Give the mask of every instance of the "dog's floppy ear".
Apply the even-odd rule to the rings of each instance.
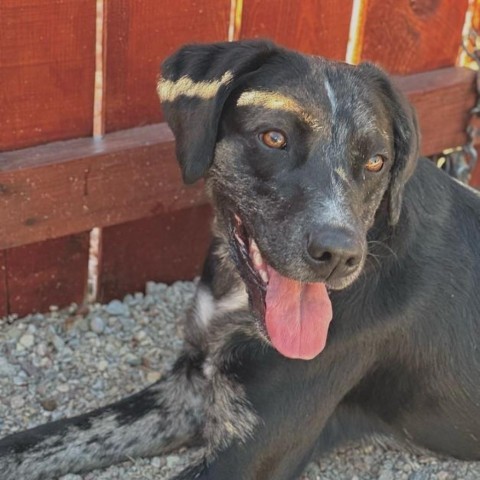
[[[382,98],[388,114],[392,121],[394,140],[394,163],[391,170],[390,186],[388,191],[389,219],[390,225],[397,225],[400,215],[405,184],[413,173],[417,164],[420,145],[420,134],[415,110],[398,88],[394,86],[388,77],[381,69],[370,63],[363,63],[358,66],[367,74],[367,82],[373,80],[375,87]]]
[[[233,90],[244,80],[246,75],[260,68],[271,55],[280,50],[272,43],[267,41],[243,41],[209,44],[186,45],[164,61],[157,89],[163,107],[164,115],[176,138],[176,154],[182,170],[183,178],[186,183],[192,183],[200,179],[205,174],[212,163],[220,118],[226,101]]]

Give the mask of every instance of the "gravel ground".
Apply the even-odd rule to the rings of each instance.
[[[178,282],[169,287],[162,284],[147,283],[146,294],[127,295],[122,301],[115,300],[106,305],[97,304],[81,308],[74,306],[59,312],[54,308],[46,315],[35,314],[19,320],[0,319],[0,437],[12,432],[66,416],[71,416],[111,402],[140,389],[158,379],[166,365],[172,361],[181,344],[178,322],[193,294],[194,284],[189,282]],[[301,480],[455,480],[480,480],[480,463],[461,462],[414,455],[366,444],[352,446],[334,452],[320,462],[309,466]],[[167,479],[180,470],[200,452],[193,450],[185,450],[170,455],[132,461],[85,475],[66,475],[61,480],[134,480]]]

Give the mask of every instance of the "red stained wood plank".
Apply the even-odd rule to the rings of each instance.
[[[2,94],[0,104],[0,150],[19,148],[55,140],[90,135],[92,130],[93,96],[95,41],[95,0],[1,0],[0,5],[0,73]]]
[[[165,212],[184,208],[191,205],[205,203],[201,185],[189,188],[183,186],[175,158],[173,137],[167,126],[163,124],[111,134],[101,140],[83,139],[48,145],[22,151],[10,152],[0,155],[0,215],[3,227],[0,231],[0,248],[33,242],[88,230],[96,226],[108,226]]]
[[[184,43],[227,40],[230,10],[230,0],[177,0],[173,2],[163,2],[156,0],[116,0],[107,4],[107,42],[105,112],[106,116],[106,131],[112,131],[161,121],[159,102],[156,93],[156,81],[161,61]]]
[[[210,239],[211,209],[207,205],[182,210],[174,213],[158,215],[157,216],[103,229],[99,261],[99,301],[105,302],[115,298],[122,298],[126,293],[144,290],[145,283],[150,280],[170,283],[182,279],[191,279],[200,273]]]
[[[395,81],[402,91],[406,92],[410,100],[416,108],[422,137],[421,150],[424,155],[430,155],[438,153],[447,148],[462,145],[466,139],[465,130],[470,118],[470,110],[475,105],[476,97],[474,77],[475,73],[471,70],[460,68],[449,68],[402,77],[395,77]]]
[[[366,9],[364,13],[363,36],[363,47],[361,47],[361,60],[368,60],[378,63],[390,72],[401,74],[418,72],[455,65],[461,41],[462,30],[468,5],[468,0],[369,0],[366,4]]]
[[[300,50],[307,53],[320,55],[341,60],[345,59],[353,0],[340,0],[336,1],[328,0],[244,0],[240,31],[237,35],[240,38],[270,38],[287,47]]]
[[[84,301],[86,292],[88,271],[89,239],[89,233],[87,232],[67,237],[63,237],[48,241],[15,248],[5,251],[7,262],[8,310],[12,314],[24,315],[35,311],[40,312],[48,310],[51,305],[62,307],[66,306],[73,302],[80,303]]]
[[[193,187],[183,187],[175,158],[173,138],[165,123],[108,134],[102,140],[84,139],[74,140],[0,154],[0,217],[2,221],[0,232],[0,249],[84,231],[96,226],[105,227],[203,204],[206,200],[200,184]],[[475,73],[469,69],[451,68],[396,79],[401,87],[410,97],[417,109],[423,134],[423,154],[428,155],[438,153],[446,148],[463,144],[466,140],[465,131],[469,110],[475,103]]]

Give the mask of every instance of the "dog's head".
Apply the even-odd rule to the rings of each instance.
[[[414,111],[381,70],[370,64],[363,64],[356,67],[285,50],[265,41],[241,42],[186,46],[165,61],[158,87],[166,118],[176,137],[178,158],[185,182],[192,183],[204,176],[216,208],[217,220],[230,245],[231,254],[247,287],[252,307],[273,345],[286,356],[311,359],[323,349],[332,312],[327,289],[343,289],[356,280],[363,268],[367,252],[367,235],[382,205],[392,226],[399,221],[404,185],[415,169],[419,140]]]

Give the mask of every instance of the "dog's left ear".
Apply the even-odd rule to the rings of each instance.
[[[163,105],[164,115],[175,136],[177,157],[181,167],[185,183],[193,183],[205,175],[213,160],[220,118],[225,104],[230,94],[244,81],[246,76],[260,68],[271,56],[280,51],[272,42],[258,40],[190,45],[185,46],[164,61],[157,90]]]
[[[370,63],[362,63],[358,68],[366,74],[367,85],[373,81],[376,88],[381,97],[392,122],[394,141],[394,163],[391,170],[390,186],[388,191],[389,221],[390,225],[396,225],[400,217],[404,190],[406,183],[415,170],[419,154],[420,142],[420,134],[415,110],[399,89],[393,85],[390,79],[381,69]]]

